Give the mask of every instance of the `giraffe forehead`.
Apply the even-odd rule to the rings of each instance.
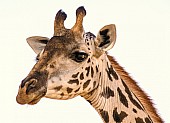
[[[75,36],[66,36],[68,35],[62,36],[54,36],[50,39],[48,43],[47,42],[46,50],[55,49],[68,48],[66,49],[71,48],[78,48],[81,46],[79,45],[84,43],[86,44],[92,42],[94,42],[96,37],[95,36],[95,35],[90,32],[88,32],[84,34],[83,37],[83,38],[78,39],[78,40],[73,37]]]
[[[50,57],[46,59],[50,59],[54,56],[52,55],[56,55],[59,56],[64,55],[64,56],[69,54],[75,49],[79,49],[80,46],[77,44],[76,43],[73,39],[67,39],[64,37],[52,37],[48,43],[47,44],[44,51],[45,52],[47,53],[46,57]]]
[[[46,50],[58,49],[67,48],[67,49],[71,47],[69,46],[75,46],[76,42],[74,38],[70,38],[69,36],[69,38],[65,36],[55,36],[51,38],[48,42],[45,49]]]
[[[50,39],[45,48],[45,51],[49,53],[46,53],[49,55],[47,55],[50,59],[54,54],[61,55],[66,55],[70,54],[74,51],[76,50],[83,51],[88,52],[86,53],[91,53],[94,49],[94,42],[96,37],[95,36],[95,35],[89,32],[88,32],[84,34],[82,39],[78,39],[80,40],[78,41],[77,42],[73,36],[54,36]]]

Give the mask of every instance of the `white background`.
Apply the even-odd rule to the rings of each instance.
[[[155,105],[165,122],[170,123],[170,105],[169,107],[170,99],[170,50],[170,0],[112,0],[109,1],[105,0],[101,2],[98,1],[86,0],[86,2],[80,1],[73,1],[75,2],[60,0],[43,0],[26,0],[5,0],[0,2],[0,58],[1,56],[0,65],[0,74],[1,78],[0,83],[0,123],[78,123],[97,123],[102,121],[97,113],[83,98],[79,97],[70,100],[64,101],[48,99],[43,98],[39,103],[34,106],[22,105],[17,104],[15,100],[20,82],[28,74],[35,62],[35,54],[28,45],[25,39],[30,36],[37,35],[51,37],[53,34],[53,23],[55,15],[59,9],[63,9],[67,14],[68,16],[65,24],[67,28],[71,28],[75,22],[75,12],[78,7],[84,5],[87,11],[87,14],[84,20],[84,26],[86,31],[90,31],[97,35],[98,30],[105,25],[112,23],[116,24],[117,28],[117,41],[114,47],[110,52],[117,60],[130,74],[149,95],[152,98]]]

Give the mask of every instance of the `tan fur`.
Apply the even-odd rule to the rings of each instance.
[[[124,69],[124,68],[119,65],[113,57],[108,55],[108,57],[111,63],[115,69],[116,71],[125,82],[130,89],[138,98],[143,105],[145,109],[151,117],[151,119],[152,119],[154,123],[163,123],[163,121],[158,115],[155,108],[153,107],[153,103],[152,103],[150,98],[147,95],[137,84],[138,83],[134,81]]]

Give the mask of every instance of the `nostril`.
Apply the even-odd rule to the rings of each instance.
[[[29,79],[27,76],[26,78],[22,80],[21,84],[21,88],[23,88],[24,87],[26,83]]]
[[[35,79],[31,79],[28,85],[27,84],[26,94],[27,94],[33,89],[36,87],[37,80]]]

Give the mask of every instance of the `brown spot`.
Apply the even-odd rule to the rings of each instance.
[[[102,117],[105,122],[105,123],[109,123],[109,117],[108,112],[103,110],[102,108],[100,111],[100,113]]]
[[[125,92],[127,93],[130,100],[138,109],[143,110],[142,106],[132,97],[132,94],[128,87],[122,79],[122,83],[125,88]]]
[[[110,81],[114,81],[113,80],[111,76],[111,73],[106,69],[107,74]]]
[[[78,89],[73,92],[77,93],[80,89],[80,86]]]
[[[113,97],[114,97],[114,91],[112,90],[108,87],[106,87],[105,89],[104,87],[102,94],[101,92],[101,96],[102,96],[108,99],[108,98]]]
[[[76,80],[69,80],[68,83],[71,84],[77,84],[78,85],[79,83],[78,79],[74,79]]]
[[[116,123],[121,123],[124,119],[124,118],[128,116],[126,113],[127,112],[121,111],[120,114],[117,112],[117,108],[116,107],[113,111],[113,117]]]
[[[94,89],[96,85],[96,81],[94,81],[93,83],[93,87]]]
[[[135,118],[136,123],[144,123],[143,119],[142,119],[138,117],[139,118]]]
[[[119,87],[117,89],[121,103],[128,108],[128,102],[126,98],[122,92]]]
[[[133,108],[133,112],[136,113],[137,113],[137,110]]]
[[[79,73],[80,72],[77,73],[72,75],[73,78],[77,78],[77,77]]]
[[[87,70],[86,76],[88,76],[90,71],[90,67],[91,66],[85,68],[86,72]]]
[[[152,123],[151,119],[150,119],[146,117],[145,120],[146,123]]]
[[[85,42],[88,42],[88,39],[87,38],[89,37],[85,37]]]
[[[89,92],[91,90],[91,86],[88,90]]]
[[[112,65],[109,69],[109,73],[113,75],[111,76],[113,76],[115,80],[118,80],[118,76],[116,72],[114,71]]]
[[[93,67],[91,67],[91,76],[93,79],[94,72]]]
[[[84,78],[84,76],[83,71],[80,75],[80,79],[83,80]]]
[[[54,89],[58,91],[62,88],[62,84],[61,86],[56,86]]]
[[[98,71],[98,66],[96,64],[96,74]]]
[[[54,68],[55,67],[54,64],[50,64],[50,68]]]
[[[91,62],[90,57],[87,62],[87,63]]]
[[[64,96],[64,93],[59,94],[62,96]]]
[[[99,74],[99,80],[101,77],[101,71]]]
[[[83,85],[83,89],[85,89],[89,84],[91,80],[87,80]]]
[[[68,87],[67,90],[68,93],[71,93],[73,89]]]

